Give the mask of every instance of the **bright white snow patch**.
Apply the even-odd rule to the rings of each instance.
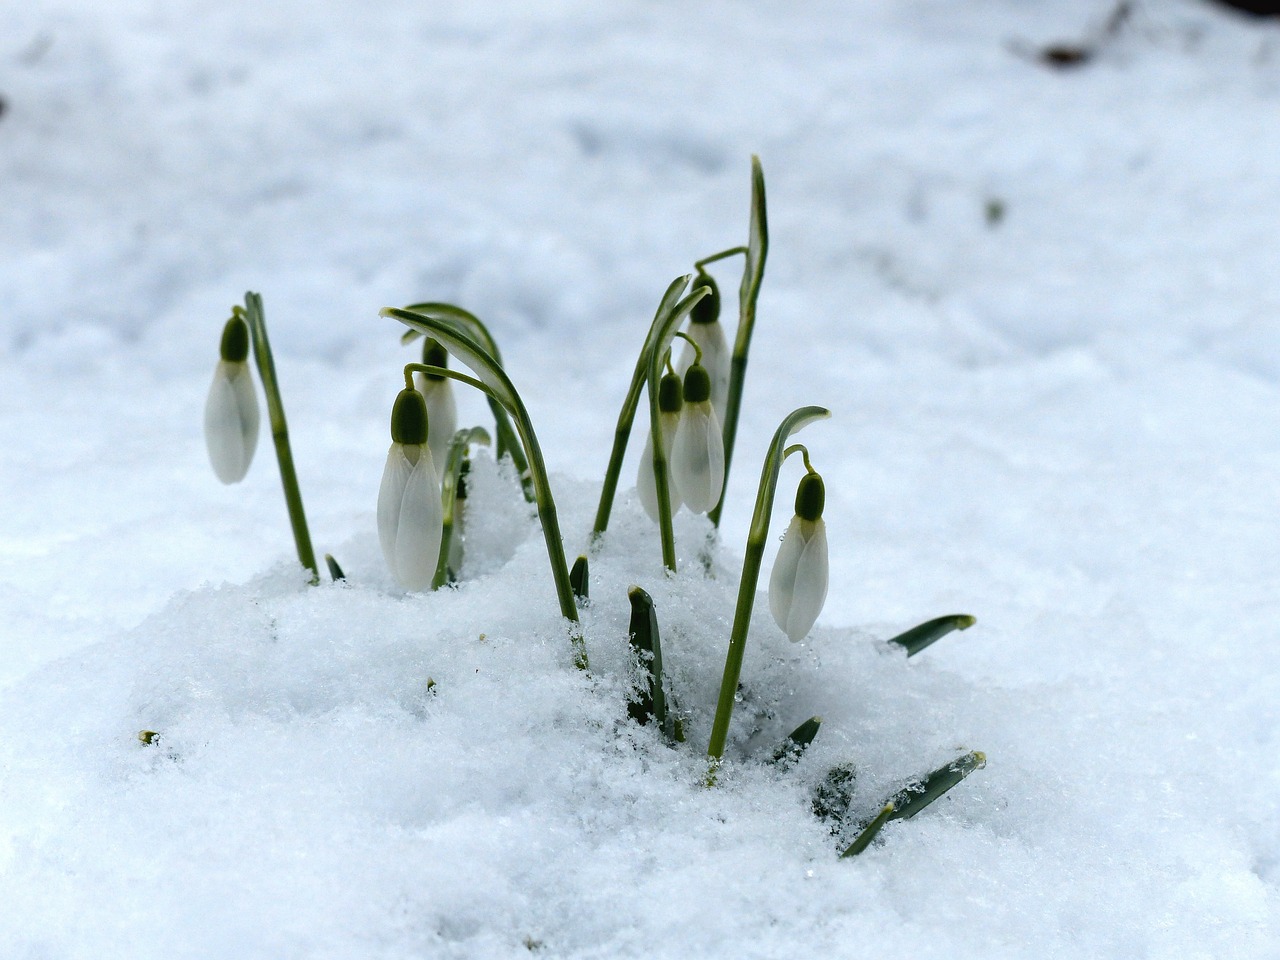
[[[1202,0],[1142,0],[1125,32],[1086,67],[1055,73],[1009,48],[1080,38],[1114,6],[1109,0],[768,4],[279,4],[13,3],[0,44],[0,449],[0,614],[0,956],[20,959],[803,956],[1269,958],[1280,952],[1280,728],[1275,567],[1280,466],[1279,69],[1274,26],[1227,15]],[[463,585],[406,597],[383,568],[373,517],[391,404],[412,354],[377,309],[430,298],[460,303],[492,326],[548,456],[570,558],[584,546],[621,396],[661,290],[700,257],[743,241],[751,152],[768,176],[771,244],[714,579],[699,572],[705,520],[678,515],[682,576],[664,580],[654,526],[625,489],[593,572],[584,623],[593,672],[573,670],[536,522],[513,477],[482,457],[473,476]],[[699,787],[753,492],[766,440],[787,411],[811,402],[835,413],[803,436],[826,483],[832,583],[825,611],[806,643],[788,644],[759,597],[722,787]],[[313,536],[351,578],[312,589],[294,563],[278,481],[266,442],[244,483],[225,489],[207,470],[200,414],[227,309],[247,289],[262,290]],[[989,766],[852,863],[810,811],[810,791],[833,764],[856,764],[858,809],[967,747],[987,752]],[[627,720],[626,587],[636,582],[656,599],[668,672],[691,729],[681,750]],[[909,661],[877,639],[952,611],[980,621]],[[812,713],[826,719],[812,750],[787,772],[752,760]],[[714,264],[731,322],[738,263]],[[786,469],[773,524],[781,534],[799,467]],[[490,422],[479,397],[459,394],[459,424]],[[634,477],[643,413],[623,477]]]

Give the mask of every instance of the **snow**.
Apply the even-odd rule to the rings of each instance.
[[[1111,2],[706,3],[386,4],[46,2],[6,9],[0,47],[0,445],[0,614],[0,956],[19,958],[800,957],[1274,957],[1280,950],[1280,783],[1273,577],[1280,422],[1276,284],[1280,71],[1275,28],[1194,0],[1143,0],[1126,28],[1086,66],[1052,71],[1016,51],[1089,36]],[[678,514],[681,575],[664,579],[655,529],[626,485],[593,569],[583,622],[592,671],[575,671],[538,527],[511,474],[481,453],[471,480],[464,579],[459,589],[406,596],[383,566],[373,518],[391,405],[411,355],[379,308],[433,298],[471,308],[493,328],[547,455],[569,559],[585,548],[618,408],[660,293],[696,259],[745,239],[751,153],[765,164],[772,240],[714,576],[697,563],[706,522]],[[810,402],[835,414],[800,434],[826,481],[832,588],[806,642],[790,644],[757,598],[729,755],[717,788],[702,787],[707,742],[760,460],[779,419]],[[224,488],[209,471],[200,424],[223,321],[246,289],[262,291],[312,535],[350,577],[313,588],[297,566],[267,436],[244,483]],[[856,765],[855,809],[870,814],[899,784],[974,748],[989,765],[853,861],[810,810],[811,792],[834,765]],[[683,748],[628,720],[627,586],[653,594],[671,683],[690,725]],[[880,641],[929,617],[962,611],[979,621],[909,660]],[[786,770],[759,761],[788,730],[815,713],[825,721],[813,748]],[[784,469],[772,531],[784,530],[800,466]],[[491,423],[479,397],[460,394],[460,424]],[[737,289],[737,261],[713,268],[726,295]]]

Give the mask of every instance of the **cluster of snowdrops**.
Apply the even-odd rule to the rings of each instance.
[[[578,604],[587,591],[588,552],[570,570],[563,550],[555,504],[536,434],[491,333],[476,316],[454,305],[432,302],[382,310],[408,327],[403,340],[425,337],[421,361],[404,366],[405,384],[392,405],[390,445],[378,498],[377,523],[384,560],[397,582],[410,592],[438,588],[456,577],[462,561],[467,473],[471,447],[495,442],[483,427],[458,429],[456,384],[481,390],[493,410],[497,457],[511,457],[527,498],[537,506],[561,612],[569,622],[577,667],[588,669],[586,642],[578,625]],[[672,517],[680,508],[707,515],[717,527],[734,447],[745,372],[767,248],[764,182],[759,162],[754,157],[748,242],[696,262],[695,273],[678,278],[665,292],[646,337],[621,411],[592,534],[592,543],[605,535],[635,414],[646,398],[650,427],[636,477],[637,496],[659,531],[665,568],[677,572]],[[827,595],[828,566],[823,483],[803,445],[787,443],[792,433],[830,413],[813,405],[789,413],[773,436],[762,470],[710,743],[708,781],[713,784],[727,741],[780,469],[785,458],[800,452],[806,469],[796,490],[795,511],[772,569],[768,601],[775,621],[793,642],[808,635]],[[205,434],[212,467],[223,483],[236,483],[246,475],[257,445],[260,416],[249,360],[252,349],[262,383],[299,559],[318,583],[319,574],[297,484],[260,296],[250,293],[224,326],[218,364],[206,403]],[[833,768],[814,800],[815,812],[839,824],[848,819],[855,837],[844,851],[847,856],[864,850],[887,821],[913,816],[985,762],[976,751],[902,787],[872,818],[851,816],[852,776],[848,767]],[[629,714],[640,723],[654,722],[674,741],[684,740],[679,718],[666,708],[658,621],[649,596],[632,587],[631,639],[642,678]],[[738,294],[738,323],[732,351],[720,318],[722,298],[708,266],[737,255],[746,261]],[[956,614],[924,623],[892,640],[913,654],[952,630],[967,628],[974,618]],[[770,759],[792,761],[815,737],[822,721],[816,716],[792,732]],[[335,558],[325,555],[333,578],[344,576]],[[451,356],[471,372],[449,368]]]

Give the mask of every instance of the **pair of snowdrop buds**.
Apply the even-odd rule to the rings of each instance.
[[[668,467],[668,490],[672,514],[683,504],[696,513],[707,513],[719,503],[724,481],[724,453],[722,427],[728,393],[730,358],[726,340],[719,318],[720,298],[714,279],[701,272],[697,282],[711,292],[694,306],[684,348],[674,372],[664,375],[659,385],[660,435]],[[658,501],[653,469],[653,446],[650,432],[637,474],[637,488],[643,506],[651,518],[658,521]]]
[[[770,608],[776,622],[792,642],[798,642],[810,631],[823,606],[828,588],[828,551],[825,524],[822,517],[825,500],[825,488],[820,474],[810,471],[801,480],[797,490],[794,515],[786,531],[772,570],[769,591]]]
[[[429,442],[429,418],[427,401],[419,390],[406,388],[399,393],[394,404],[391,419],[392,441],[384,469],[377,506],[377,519],[380,542],[386,563],[396,580],[408,590],[424,590],[431,586],[438,562],[443,524],[441,483]]]
[[[228,320],[224,328],[220,348],[220,357],[206,401],[205,412],[205,438],[210,461],[216,475],[225,484],[235,484],[245,478],[255,452],[258,438],[260,415],[252,376],[247,362],[250,345],[249,325],[238,315]]]
[[[671,512],[675,512],[683,504],[696,513],[706,513],[719,503],[724,481],[724,451],[720,420],[711,402],[712,378],[705,367],[695,361],[684,374],[683,384],[676,373],[667,373],[659,383],[659,431],[668,468],[667,482]],[[637,489],[642,504],[651,518],[658,521],[658,497],[653,466],[653,440],[650,432],[637,474]]]

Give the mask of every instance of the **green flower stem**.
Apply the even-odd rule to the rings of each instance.
[[[673,281],[664,294],[640,352],[630,386],[617,422],[614,440],[602,487],[601,495],[593,528],[593,541],[599,538],[607,528],[623,461],[641,391],[648,375],[650,355],[657,336],[657,329],[674,308],[693,276],[686,275]]]
[[[311,585],[319,584],[318,567],[312,545],[294,465],[285,414],[276,376],[273,357],[267,334],[261,294],[248,291],[245,296],[245,308],[234,307],[233,311],[244,318],[250,329],[255,358],[265,395],[282,484],[298,557],[301,564],[311,572]]]
[[[472,444],[488,445],[491,441],[489,434],[479,426],[457,431],[451,440],[442,477],[442,492],[443,526],[437,568],[433,578],[432,589],[439,589],[445,582],[448,576],[448,560],[454,531],[457,500],[457,488],[468,448]]]
[[[736,246],[709,256],[694,262],[695,269],[700,272],[704,272],[704,267],[710,264],[736,255],[748,253],[748,248],[744,246]]]
[[[439,302],[424,302],[410,305],[404,309],[451,324],[482,347],[499,366],[503,366],[503,359],[496,342],[486,325],[470,312],[451,304]],[[526,500],[533,502],[534,498],[528,463],[519,440],[502,403],[490,397],[489,404],[494,416],[496,439],[495,456],[499,461],[505,456],[510,456],[520,476]],[[420,331],[410,328],[402,337],[402,343],[411,342],[422,335]]]
[[[715,769],[723,755],[726,743],[745,651],[745,646],[753,608],[780,468],[785,457],[786,442],[790,435],[816,420],[828,418],[831,412],[815,405],[796,409],[782,421],[772,440],[763,464],[752,521],[748,536],[736,608],[708,751],[713,764],[707,780],[713,783]]]
[[[762,168],[758,156],[752,156],[752,199],[749,229],[749,239],[743,276],[739,292],[739,319],[731,362],[730,377],[723,429],[725,460],[725,481],[721,501],[708,515],[714,526],[718,528],[728,488],[728,480],[736,438],[748,355],[768,246],[768,235],[765,190]]]
[[[570,635],[575,651],[575,663],[582,669],[587,669],[587,655],[579,624],[579,616],[569,577],[554,499],[547,475],[544,460],[530,418],[518,393],[503,369],[479,344],[447,322],[430,316],[396,308],[383,308],[381,315],[395,319],[436,339],[478,375],[478,380],[447,369],[414,364],[406,366],[449,377],[477,388],[501,403],[513,418],[529,464],[536,502],[562,615],[574,625]]]
[[[661,323],[656,323],[651,344],[647,342],[649,367],[647,376],[653,468],[659,518],[659,524],[664,567],[672,573],[676,572],[677,564],[669,489],[668,468],[661,430],[659,395],[663,361],[669,343],[673,339],[680,324],[697,303],[709,293],[709,288],[701,285],[675,305]]]

